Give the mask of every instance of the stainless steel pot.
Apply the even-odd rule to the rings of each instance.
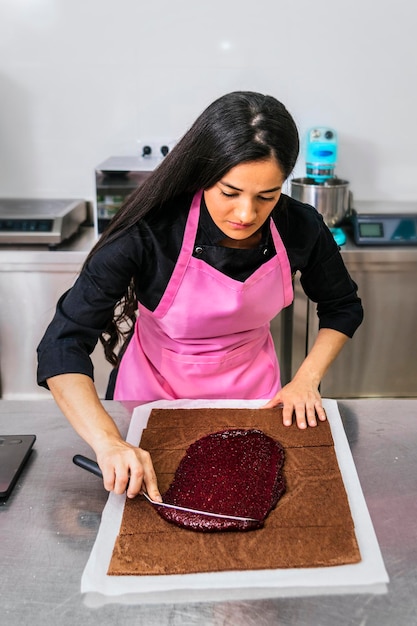
[[[291,196],[300,201],[314,206],[323,217],[326,224],[330,227],[337,225],[343,218],[349,214],[350,208],[350,201],[349,182],[345,180],[334,178],[329,179],[322,183],[317,183],[313,178],[296,178],[291,181]]]

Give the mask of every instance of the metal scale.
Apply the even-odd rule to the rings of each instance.
[[[80,225],[87,220],[87,204],[85,200],[75,199],[4,199],[0,199],[0,244],[14,245],[37,244],[43,244],[53,248],[76,233]]]
[[[371,201],[356,202],[350,218],[353,231],[353,237],[356,244],[362,246],[384,245],[389,246],[398,246],[417,245],[417,202]]]

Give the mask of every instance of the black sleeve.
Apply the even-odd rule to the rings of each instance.
[[[191,199],[189,194],[174,199],[159,211],[155,211],[118,238],[95,253],[70,290],[61,297],[57,305],[55,315],[38,347],[38,384],[47,388],[46,379],[64,373],[83,373],[93,378],[93,365],[90,357],[100,336],[113,316],[114,306],[124,294],[129,283],[134,278],[137,298],[150,310],[155,310],[165,290],[179,255]]]
[[[324,223],[322,216],[312,207],[298,202],[290,198],[285,198],[286,202],[277,215],[276,222],[288,254],[292,271],[300,271],[302,287],[309,299],[317,304],[317,312],[319,319],[319,328],[331,328],[352,337],[363,320],[363,308],[357,293],[358,287],[349,275],[337,245],[330,231]]]
[[[317,304],[317,312],[319,319],[319,328],[330,328],[342,332],[351,338],[363,320],[363,310],[361,301],[357,294],[357,286],[350,276],[331,234],[327,234],[327,229],[323,229],[312,252],[308,266],[301,272],[301,283],[304,290],[309,299]]]
[[[93,378],[93,366],[90,356],[96,345],[99,337],[112,317],[115,304],[122,296],[141,262],[141,249],[135,237],[131,233],[106,246],[94,255],[86,268],[82,270],[72,288],[61,296],[57,304],[55,315],[47,329],[38,347],[38,365],[37,380],[39,385],[47,387],[46,379],[64,373],[78,373],[85,374]]]

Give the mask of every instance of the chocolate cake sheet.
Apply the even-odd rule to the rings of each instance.
[[[154,461],[162,494],[173,480],[173,470],[192,443],[210,433],[225,428],[258,428],[281,443],[285,451],[284,475],[286,483],[286,492],[274,510],[269,513],[263,528],[249,532],[221,533],[215,538],[175,526],[162,519],[148,503],[141,498],[126,501],[122,523],[108,572],[112,575],[143,575],[200,573],[222,571],[308,567],[322,567],[357,563],[361,559],[346,493],[336,457],[329,422],[320,422],[317,427],[301,431],[294,423],[290,428],[282,425],[282,409],[259,410],[224,408],[205,409],[153,409],[141,438],[141,447],[149,450]]]
[[[143,498],[126,501],[124,496],[110,495],[104,511],[98,535],[81,581],[81,591],[87,595],[91,606],[114,602],[171,602],[260,598],[317,593],[385,593],[388,578],[354,465],[335,400],[323,400],[330,421],[307,431],[283,427],[278,413],[273,421],[267,411],[258,410],[264,401],[215,400],[207,401],[162,401],[135,408],[127,439],[131,444],[149,442],[161,490],[167,489],[187,445],[196,439],[201,431],[211,432],[231,426],[258,428],[277,439],[284,446],[286,455],[285,470],[289,488],[275,510],[268,516],[264,528],[255,531],[207,535],[176,527],[162,519]],[[251,408],[233,424],[217,412],[206,431],[204,414],[194,409],[218,408]],[[168,407],[187,411],[165,412]],[[173,432],[182,429],[177,438]],[[167,441],[174,444],[166,450]]]

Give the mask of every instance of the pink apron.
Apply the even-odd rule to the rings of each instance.
[[[281,310],[292,302],[293,294],[290,266],[282,240],[271,218],[270,226],[277,255],[259,267],[244,283],[233,279],[192,255],[199,219],[202,190],[194,196],[189,213],[180,254],[169,283],[159,304],[153,313],[139,303],[139,315],[133,335],[120,364],[114,395],[115,400],[153,401],[163,399],[195,398],[199,399],[216,398],[252,399],[273,397],[280,388],[280,371],[270,330],[270,322]]]

